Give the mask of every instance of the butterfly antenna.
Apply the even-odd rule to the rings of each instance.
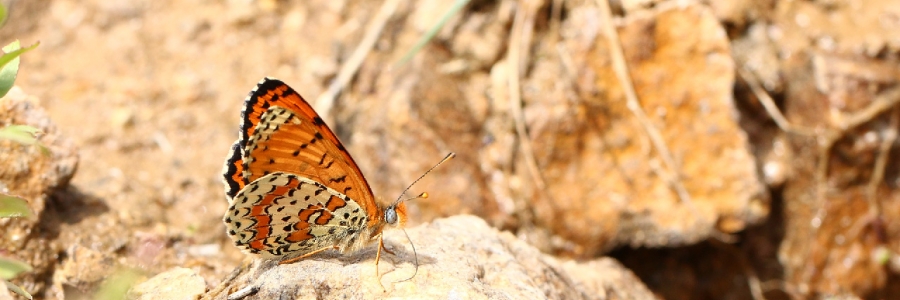
[[[405,230],[401,228],[410,243],[411,246],[414,253],[415,268],[414,273],[412,276],[403,280],[397,282],[402,282],[411,280],[412,279],[417,275],[418,267],[419,267],[417,253],[414,245],[411,240],[411,239],[408,234]]]
[[[425,172],[418,178],[405,188],[400,194],[394,204],[395,205],[403,201],[405,201],[420,198],[428,198],[428,193],[423,193],[417,196],[405,199],[402,198],[410,188],[427,175],[436,168],[447,161],[455,157],[455,153],[451,152],[440,161]]]
[[[404,199],[402,199],[406,192],[414,185],[432,171],[439,166],[445,162],[455,157],[455,153],[451,152],[440,161],[425,172],[408,186],[400,194],[394,204],[395,205],[401,202],[421,198],[427,198],[428,194],[424,192],[417,196]],[[401,228],[408,240],[413,251],[414,255],[415,268],[414,273],[410,277],[400,281],[399,282],[407,281],[413,279],[417,274],[419,265],[417,253],[414,244],[405,229]]]

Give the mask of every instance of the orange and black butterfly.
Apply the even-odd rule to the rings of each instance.
[[[269,258],[281,259],[282,263],[294,261],[328,249],[337,249],[343,252],[356,251],[377,240],[379,244],[376,266],[383,245],[382,232],[385,226],[403,226],[407,220],[405,203],[401,200],[386,204],[377,202],[365,178],[352,158],[336,136],[307,102],[294,90],[277,79],[264,78],[246,99],[241,116],[240,135],[228,155],[223,172],[226,195],[231,203],[223,218],[228,234],[237,246],[246,252]]]

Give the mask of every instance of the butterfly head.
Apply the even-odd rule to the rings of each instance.
[[[384,218],[384,222],[392,226],[398,226],[402,227],[407,222],[407,217],[406,206],[404,202],[398,202],[400,203],[395,203],[385,208],[383,218]]]
[[[405,202],[411,200],[428,198],[428,194],[424,192],[414,197],[404,199],[402,198],[411,187],[438,166],[447,161],[455,157],[455,154],[451,152],[443,159],[424,173],[410,185],[406,187],[397,199],[391,204],[385,208],[383,219],[384,222],[393,226],[403,226],[407,220],[406,207]]]

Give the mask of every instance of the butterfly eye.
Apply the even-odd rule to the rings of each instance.
[[[389,206],[385,211],[384,220],[389,224],[396,224],[398,219],[396,211],[394,206]]]

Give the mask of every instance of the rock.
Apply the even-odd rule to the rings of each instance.
[[[116,265],[113,257],[106,253],[98,251],[76,244],[68,247],[65,252],[67,259],[63,260],[53,273],[54,283],[65,283],[65,285],[77,288],[81,290],[88,290],[94,287],[98,283],[102,282],[105,278],[112,274]]]
[[[33,267],[34,271],[16,278],[33,293],[44,288],[47,281],[36,277],[49,273],[57,260],[56,254],[60,252],[62,247],[54,238],[52,233],[38,231],[37,226],[52,228],[56,220],[41,220],[49,195],[54,191],[65,187],[74,174],[77,167],[78,157],[75,146],[69,139],[61,135],[35,97],[26,94],[15,86],[7,95],[0,100],[0,128],[10,125],[29,125],[42,131],[37,140],[50,152],[45,154],[41,148],[33,145],[25,145],[8,140],[0,140],[0,192],[25,199],[33,213],[33,218],[0,219],[0,248],[11,253],[11,257],[27,263]]]
[[[257,259],[240,270],[235,279],[221,286],[227,293],[210,292],[214,299],[226,299],[227,294],[250,292],[244,299],[275,299],[281,297],[304,299],[320,298],[371,299],[391,297],[408,298],[422,298],[445,297],[467,299],[540,299],[654,299],[654,295],[629,271],[610,258],[602,258],[582,263],[560,260],[542,253],[509,233],[496,231],[476,216],[462,215],[442,219],[407,230],[415,248],[414,253],[403,233],[398,230],[385,231],[385,246],[398,255],[383,253],[378,269],[383,277],[377,277],[374,260],[377,248],[375,244],[354,254],[342,255],[336,252],[324,252],[291,264],[280,265],[275,261]]]
[[[782,149],[770,150],[788,162],[785,168],[791,176],[787,177],[779,197],[783,202],[783,221],[775,228],[785,228],[779,235],[777,256],[786,286],[799,287],[799,298],[817,295],[824,298],[895,298],[899,291],[896,276],[877,255],[882,247],[892,245],[900,230],[892,221],[900,218],[900,194],[896,182],[897,148],[895,139],[897,128],[896,102],[900,97],[900,72],[896,59],[900,49],[900,34],[895,25],[884,26],[881,16],[896,15],[900,8],[889,2],[876,2],[845,11],[840,18],[834,18],[834,7],[826,3],[778,3],[768,24],[774,55],[791,52],[790,56],[778,56],[777,67],[785,86],[776,97],[784,100],[778,104],[787,121],[797,128],[815,128],[815,135],[809,137],[778,131],[774,139],[787,145]],[[881,176],[878,170],[881,158],[886,166]]]
[[[10,292],[5,284],[0,284],[0,300],[11,300],[15,298],[12,298],[11,292]]]
[[[650,295],[650,291],[640,279],[630,270],[624,267],[619,261],[606,257],[583,262],[567,261],[561,265],[563,268],[572,278],[577,290],[585,291],[590,295],[590,293],[596,293],[594,299],[649,299],[654,297]]]
[[[455,160],[425,177],[413,190],[425,190],[442,199],[417,201],[420,211],[411,213],[422,221],[462,213],[478,214],[494,227],[519,230],[525,240],[547,253],[592,259],[618,246],[672,247],[693,244],[714,235],[733,234],[767,217],[770,203],[745,132],[740,128],[733,95],[735,69],[727,34],[711,9],[700,4],[663,3],[651,9],[635,11],[611,21],[600,18],[595,2],[567,5],[557,35],[535,28],[526,61],[521,70],[521,99],[512,99],[508,81],[512,72],[506,51],[486,51],[482,59],[471,59],[474,65],[489,64],[464,78],[425,67],[400,73],[360,72],[358,87],[374,81],[378,86],[346,90],[347,110],[336,114],[337,123],[352,133],[347,143],[351,153],[375,153],[358,161],[374,190],[388,197],[395,195],[449,150],[459,153]],[[642,108],[674,163],[667,164],[636,116],[627,108],[623,86],[613,71],[609,41],[603,33],[608,21],[618,30],[629,71]],[[472,36],[466,40],[494,40],[491,33],[467,32],[477,27],[467,21],[456,28],[455,36]],[[424,51],[410,64],[425,64],[449,61],[437,51]],[[517,135],[510,106],[521,105],[527,136]],[[486,19],[485,24],[501,24],[503,4],[477,17]],[[534,155],[522,153],[523,142],[531,146]],[[461,50],[456,55],[478,52],[474,50]],[[674,187],[677,180],[685,193]]]
[[[198,275],[194,270],[187,268],[177,267],[157,275],[144,282],[136,285],[129,290],[127,297],[129,299],[198,299],[206,290],[206,284],[203,278]]]
[[[691,5],[662,5],[651,10],[637,12],[615,22],[628,68],[641,107],[675,165],[668,165],[637,117],[626,105],[625,91],[614,70],[608,38],[602,35],[581,37],[588,32],[602,32],[603,24],[589,21],[598,14],[594,6],[573,7],[562,27],[562,35],[574,37],[563,42],[575,69],[570,71],[555,60],[537,61],[523,86],[524,108],[535,159],[548,188],[539,191],[523,161],[515,164],[523,184],[522,194],[534,215],[534,222],[562,240],[541,249],[589,258],[617,246],[669,247],[692,244],[722,232],[736,233],[768,216],[769,202],[745,133],[740,126],[732,92],[735,71],[728,38],[722,26],[706,6]],[[555,45],[536,48],[534,57],[550,57],[559,52]],[[568,76],[576,86],[573,91],[548,83]],[[530,241],[546,244],[553,240],[540,230],[531,233]],[[679,194],[672,177],[683,186],[686,197]],[[581,28],[576,24],[596,24],[597,28]],[[573,92],[578,93],[577,100],[570,100]]]
[[[76,150],[71,141],[60,135],[56,127],[42,108],[38,106],[38,100],[32,96],[27,95],[20,89],[14,87],[0,102],[0,126],[19,125],[28,125],[36,128],[41,131],[37,140],[49,149],[49,155],[45,155],[39,147],[22,144],[6,140],[0,140],[0,145],[4,151],[0,152],[0,165],[6,166],[0,170],[0,191],[21,197],[28,201],[34,215],[39,216],[44,208],[47,194],[55,189],[61,188],[68,184],[76,169],[78,160]]]

